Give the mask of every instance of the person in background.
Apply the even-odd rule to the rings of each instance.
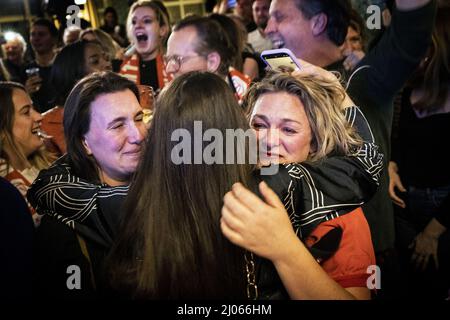
[[[111,62],[113,72],[118,72],[124,58],[124,49],[120,47],[116,41],[108,34],[100,29],[87,28],[81,32],[80,37],[81,40],[92,41],[96,41],[101,44],[102,47],[105,54],[105,58],[110,60]]]
[[[20,84],[12,82],[0,82],[0,144],[2,147],[0,155],[0,176],[12,183],[20,192],[25,199],[28,188],[38,175],[39,171],[49,166],[54,157],[46,151],[42,137],[41,126],[42,117],[40,113],[35,110],[32,102],[24,87]],[[40,217],[30,205],[30,211],[33,217],[35,225],[38,226],[40,221]]]
[[[144,0],[135,2],[131,7],[128,14],[127,23],[127,33],[133,49],[128,55],[123,62],[119,73],[139,85],[139,84],[151,86],[156,93],[166,85],[171,80],[170,76],[166,73],[164,61],[163,57],[164,53],[164,44],[169,33],[169,23],[164,12],[161,8],[161,4],[152,1]]]
[[[27,45],[23,37],[17,32],[10,31],[5,33],[5,38],[6,42],[2,46],[3,51],[6,58],[3,61],[3,63],[10,76],[10,80],[16,82],[23,83],[25,79],[23,78],[25,73],[24,66],[25,64],[24,57]]]
[[[257,29],[253,31],[248,33],[248,41],[259,55],[263,50],[269,50],[273,48],[273,45],[271,39],[267,37],[264,31],[267,25],[269,18],[269,11],[271,0],[254,0],[252,7],[253,18],[256,24]]]
[[[221,25],[222,29],[227,35],[230,41],[230,44],[235,48],[231,49],[234,53],[234,58],[231,67],[246,75],[251,79],[257,78],[258,74],[258,65],[256,60],[254,56],[245,51],[245,43],[246,45],[245,34],[242,32],[246,32],[245,30],[241,30],[240,26],[236,22],[236,20],[231,17],[225,15],[217,14],[212,14],[208,17],[216,21]]]
[[[365,55],[366,46],[365,37],[365,29],[364,22],[357,12],[354,10],[352,10],[350,24],[348,28],[348,32],[343,45],[341,46],[341,50],[344,57],[346,57],[343,63],[345,70],[350,71],[354,70],[356,66],[359,62]]]
[[[35,60],[25,66],[25,71],[24,78],[26,79],[25,84],[27,91],[33,100],[34,104],[39,112],[44,112],[51,108],[53,104],[54,88],[50,83],[51,68],[56,54],[56,49],[58,42],[58,30],[51,21],[43,18],[39,18],[33,22],[30,31],[30,41],[34,54]]]
[[[252,0],[238,0],[234,1],[224,0],[219,0],[213,10],[214,13],[225,14],[232,13],[239,17],[242,21],[245,26],[247,33],[254,31],[257,27],[253,20],[252,9]]]
[[[100,27],[100,29],[110,35],[121,47],[125,48],[128,44],[126,33],[126,29],[124,25],[120,24],[116,10],[112,7],[108,7],[104,9],[103,16],[103,23]]]
[[[108,58],[101,45],[98,41],[88,41],[82,40],[66,46],[57,54],[52,68],[51,81],[53,85],[57,90],[55,98],[55,107],[42,114],[42,129],[52,138],[46,139],[47,148],[55,154],[62,155],[66,152],[66,146],[64,134],[63,123],[64,104],[68,95],[78,81],[88,74],[98,71],[111,71],[111,63]],[[79,63],[72,63],[76,61]]]
[[[394,126],[392,156],[389,165],[389,175],[390,179],[389,190],[392,200],[396,206],[396,244],[400,254],[403,269],[406,273],[405,288],[402,292],[409,297],[417,297],[443,299],[447,296],[450,285],[450,235],[448,222],[450,215],[449,201],[450,193],[450,171],[448,167],[448,156],[441,154],[437,157],[430,157],[428,150],[440,150],[447,145],[450,132],[450,5],[443,1],[438,3],[438,9],[432,37],[432,43],[425,57],[419,67],[408,82],[402,94],[398,125]]]
[[[71,26],[70,26],[64,29],[63,37],[63,41],[64,45],[68,45],[77,41],[80,39],[80,35],[82,31],[83,30],[79,27],[75,25]]]
[[[235,93],[237,99],[241,101],[252,80],[234,68],[230,68],[237,54],[236,47],[230,43],[231,41],[228,36],[219,23],[208,17],[192,16],[188,16],[177,23],[174,27],[168,41],[167,53],[165,57],[166,63],[166,72],[175,78],[187,72],[194,71],[208,71],[220,75],[229,85]]]

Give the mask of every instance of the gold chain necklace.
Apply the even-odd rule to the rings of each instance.
[[[245,259],[246,268],[247,282],[247,295],[248,299],[252,300],[256,300],[258,297],[258,289],[256,283],[255,266],[254,257],[252,252],[246,251],[244,255]]]

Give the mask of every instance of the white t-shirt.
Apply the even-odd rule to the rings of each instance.
[[[248,34],[248,43],[250,43],[256,52],[260,53],[265,50],[268,50],[273,49],[273,45],[271,40],[267,37],[261,33],[259,29],[256,29]]]

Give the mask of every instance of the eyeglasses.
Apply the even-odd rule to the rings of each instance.
[[[192,58],[200,57],[204,57],[200,55],[184,56],[173,55],[171,56],[164,56],[164,61],[167,67],[171,62],[173,62],[174,70],[174,72],[178,71],[181,67],[183,63]]]

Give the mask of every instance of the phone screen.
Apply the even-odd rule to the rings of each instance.
[[[288,54],[278,54],[275,56],[265,56],[266,61],[270,66],[273,70],[277,70],[281,67],[286,67],[291,68],[294,70],[298,69],[298,67]]]

